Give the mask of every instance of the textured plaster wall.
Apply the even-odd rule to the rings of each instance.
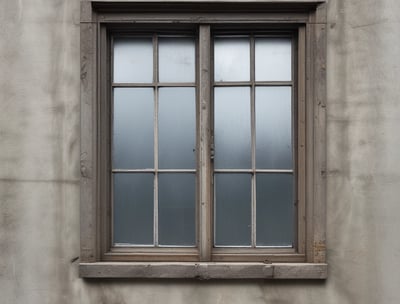
[[[109,304],[150,303],[176,304],[185,303],[286,303],[321,304],[374,303],[400,304],[400,130],[400,34],[400,3],[396,0],[329,0],[328,49],[328,183],[327,214],[329,277],[328,281],[249,281],[245,282],[147,281],[113,280],[85,281],[78,278],[79,234],[79,15],[79,0],[0,0],[0,303],[41,303],[105,303]]]

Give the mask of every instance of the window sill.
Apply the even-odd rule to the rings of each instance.
[[[94,263],[81,263],[79,267],[80,278],[134,278],[157,279],[180,279],[178,278],[203,280],[214,279],[327,279],[327,264],[323,263],[274,263],[270,264],[258,263],[223,263],[201,262],[194,263],[166,262],[149,263],[141,262],[98,262]]]

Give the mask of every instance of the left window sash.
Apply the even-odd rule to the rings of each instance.
[[[198,43],[196,35],[192,32],[171,31],[159,33],[105,33],[102,38],[106,40],[108,53],[100,57],[108,71],[100,72],[101,83],[105,86],[101,112],[108,123],[101,135],[106,134],[105,142],[108,149],[102,149],[103,153],[102,159],[107,163],[104,170],[103,186],[107,188],[102,203],[107,211],[102,216],[102,259],[109,260],[121,259],[126,260],[144,260],[143,253],[147,253],[146,260],[160,260],[193,261],[198,260],[198,210],[197,128],[197,98],[198,94],[197,77],[197,47]]]

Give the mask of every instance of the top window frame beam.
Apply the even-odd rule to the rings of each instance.
[[[193,1],[150,1],[97,1],[83,0],[81,3],[81,23],[89,22],[126,23],[149,23],[153,24],[162,23],[185,23],[194,24],[205,23],[222,24],[231,21],[235,23],[294,23],[309,22],[311,17],[315,23],[326,22],[324,14],[325,8],[322,8],[327,0],[272,0],[260,1],[254,0],[240,1],[211,1],[207,0]],[[309,14],[313,11],[317,12],[313,17]]]

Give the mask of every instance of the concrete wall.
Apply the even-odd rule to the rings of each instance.
[[[105,303],[109,304],[138,303],[144,304],[157,303],[170,304],[191,303],[305,303],[327,303],[400,304],[400,197],[400,59],[400,3],[396,0],[329,0],[328,49],[328,196],[327,227],[329,278],[326,282],[316,281],[263,281],[231,282],[97,280],[88,282],[78,278],[79,234],[79,22],[79,0],[0,0],[0,241],[0,302],[4,304],[19,303],[70,303]]]

